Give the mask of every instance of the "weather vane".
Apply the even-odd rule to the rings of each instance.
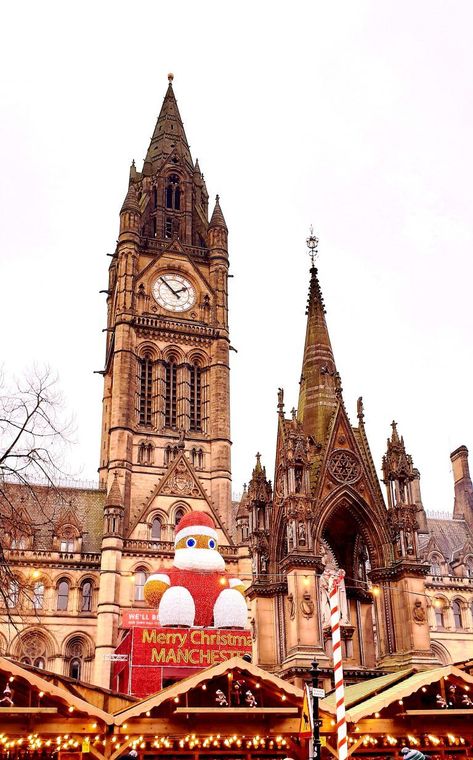
[[[309,254],[311,258],[311,266],[314,267],[315,259],[318,254],[318,246],[319,240],[314,234],[313,226],[311,224],[310,229],[310,234],[306,241],[307,246],[309,250]]]

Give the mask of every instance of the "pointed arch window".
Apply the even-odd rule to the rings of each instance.
[[[165,191],[165,204],[167,209],[181,210],[181,196],[180,181],[177,174],[171,174],[167,179]]]
[[[473,578],[473,559],[468,559],[466,569],[468,578]]]
[[[200,432],[202,429],[202,413],[201,409],[202,389],[202,368],[196,364],[195,364],[190,367],[189,379],[190,385],[190,430]]]
[[[439,576],[442,574],[442,570],[440,564],[440,559],[439,557],[434,555],[431,559],[431,574],[434,576]]]
[[[135,601],[144,601],[144,586],[146,582],[147,578],[147,572],[145,568],[139,568],[135,571],[134,580],[134,597]]]
[[[69,585],[68,581],[63,579],[64,580],[59,581],[57,588],[57,611],[67,611],[68,607],[69,597]]]
[[[90,612],[92,609],[92,597],[93,589],[92,584],[90,580],[86,580],[81,587],[81,593],[80,612]]]
[[[175,513],[175,528],[177,528],[179,524],[185,513],[184,509],[182,508],[178,508]]]
[[[47,655],[46,648],[46,643],[43,637],[36,632],[31,632],[24,637],[21,642],[21,653],[20,662],[42,669],[46,668],[46,659]]]
[[[33,591],[33,597],[32,601],[33,603],[33,607],[35,610],[42,609],[44,604],[44,596],[45,588],[43,582],[39,581],[34,584]]]
[[[440,599],[434,602],[435,608],[435,620],[437,628],[444,628],[445,626],[444,606]]]
[[[20,587],[19,583],[17,579],[11,579],[8,584],[6,598],[5,600],[8,608],[13,608],[17,606],[19,602]]]
[[[151,530],[151,536],[152,540],[160,540],[162,532],[162,525],[161,521],[159,517],[154,517],[152,521]]]
[[[177,420],[177,365],[174,359],[169,360],[171,361],[165,363],[165,427],[175,428]]]
[[[452,602],[452,609],[454,622],[454,626],[456,629],[460,629],[463,627],[462,622],[462,618],[461,605],[459,601],[456,600]]]
[[[150,354],[147,354],[139,360],[139,424],[145,426],[151,426],[152,422],[152,397],[153,375],[153,362]]]

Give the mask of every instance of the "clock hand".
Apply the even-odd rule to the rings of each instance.
[[[161,278],[161,280],[176,297],[179,298],[181,297],[178,295],[179,291],[176,292],[168,283],[162,276]]]
[[[182,287],[180,290],[176,291],[176,296],[179,293],[189,290],[188,289],[187,287]]]

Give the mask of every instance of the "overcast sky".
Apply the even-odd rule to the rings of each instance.
[[[367,431],[378,470],[393,417],[421,474],[424,504],[428,510],[452,510],[453,490],[449,453],[462,443],[473,449],[472,375],[472,265],[473,5],[470,1],[407,0],[362,2],[186,2],[42,2],[13,2],[3,7],[0,55],[0,223],[2,352],[5,371],[20,373],[34,362],[47,363],[58,373],[68,410],[76,416],[77,433],[70,466],[85,479],[95,479],[98,464],[102,379],[92,371],[102,369],[104,358],[105,297],[97,292],[107,287],[108,252],[113,252],[118,231],[118,213],[127,188],[129,164],[134,157],[140,169],[167,86],[167,72],[174,72],[174,88],[194,159],[198,157],[212,197],[218,192],[230,232],[232,345],[232,422],[234,491],[249,478],[258,449],[272,479],[274,462],[277,387],[285,387],[287,413],[297,402],[304,336],[309,260],[304,243],[311,223],[320,239],[319,271],[332,343],[350,418],[356,423],[356,397],[364,397]]]

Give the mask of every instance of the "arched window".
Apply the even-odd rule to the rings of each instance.
[[[162,526],[161,521],[159,517],[154,517],[152,521],[151,530],[151,538],[154,540],[160,540],[161,538],[161,534]]]
[[[150,443],[141,442],[139,445],[138,454],[138,464],[151,464],[153,460],[153,445]]]
[[[45,669],[46,665],[46,641],[41,635],[33,631],[31,633],[27,633],[21,640],[20,654],[20,660],[21,662],[38,668]]]
[[[201,375],[202,371],[200,366],[196,365],[192,365],[190,368],[190,375],[189,379],[190,385],[190,430],[200,432],[202,428],[201,403]]]
[[[76,680],[80,680],[82,665],[81,659],[77,658],[72,658],[69,665],[69,676]]]
[[[176,428],[177,412],[177,366],[174,360],[165,363],[165,427]]]
[[[62,580],[58,583],[57,590],[57,611],[67,611],[68,607],[69,595],[69,584],[67,580]]]
[[[452,604],[452,609],[454,622],[454,626],[456,629],[460,629],[463,627],[462,622],[461,605],[456,599]]]
[[[27,549],[27,540],[26,536],[22,535],[18,535],[11,538],[10,547],[13,550],[23,550]]]
[[[153,364],[151,356],[148,354],[139,360],[139,419],[140,425],[151,426],[152,422],[152,396],[153,374]]]
[[[72,678],[76,680],[80,680],[82,674],[85,649],[85,642],[81,636],[75,636],[69,640],[66,646],[65,652],[66,666],[66,673]]]
[[[90,612],[92,609],[92,597],[93,589],[92,584],[90,580],[86,580],[81,587],[81,591],[80,612]]]
[[[431,559],[431,574],[434,576],[439,576],[442,574],[442,570],[440,564],[440,559],[438,556],[434,555]]]
[[[444,608],[442,600],[435,600],[434,603],[436,628],[445,628],[444,612]]]
[[[175,529],[178,526],[185,513],[185,510],[181,508],[178,508],[175,513]]]
[[[147,572],[145,568],[139,568],[135,571],[134,580],[134,597],[135,601],[144,601],[144,586],[146,582],[147,578]]]
[[[473,561],[470,557],[470,559],[468,559],[466,567],[467,575],[468,578],[473,578]]]
[[[6,598],[6,603],[9,608],[17,607],[19,600],[19,596],[20,588],[19,583],[17,579],[11,579],[8,584]]]
[[[179,177],[175,173],[168,176],[165,192],[165,204],[168,209],[180,210],[180,204],[181,194],[179,181]]]
[[[33,598],[32,600],[34,609],[42,609],[44,602],[44,594],[45,588],[43,582],[39,581],[34,584],[33,591]]]
[[[73,538],[72,537],[68,537],[66,538],[62,538],[60,542],[60,552],[63,553],[73,553],[75,548],[75,542]]]

